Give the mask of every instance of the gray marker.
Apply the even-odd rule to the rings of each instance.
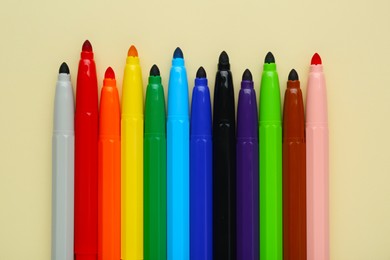
[[[66,63],[62,63],[59,72],[56,88],[54,108],[54,121],[52,143],[52,237],[52,260],[73,260],[74,232],[74,98],[72,85],[70,79],[69,69]]]

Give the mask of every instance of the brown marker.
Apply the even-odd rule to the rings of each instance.
[[[283,126],[283,228],[284,260],[306,260],[307,253],[306,244],[307,237],[306,232],[306,155],[305,126],[304,111],[302,93],[300,88],[300,84],[297,72],[293,69],[289,74],[284,101]]]

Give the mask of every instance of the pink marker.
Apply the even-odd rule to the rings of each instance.
[[[307,88],[306,113],[306,134],[307,156],[307,224],[307,260],[329,260],[329,189],[328,136],[327,99],[325,79],[321,59],[316,52],[312,57]]]

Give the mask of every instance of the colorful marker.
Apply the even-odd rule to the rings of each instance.
[[[213,133],[213,235],[213,250],[214,259],[232,260],[236,259],[236,156],[235,121],[235,111],[234,92],[232,75],[230,69],[229,57],[224,50],[219,57],[218,72],[217,70],[214,92],[214,110]]]
[[[71,82],[69,69],[65,61],[60,67],[56,86],[54,108],[54,120],[52,142],[52,222],[52,241],[51,260],[73,260],[74,253],[73,250],[74,242],[73,238],[74,232],[74,103],[73,90]]]
[[[293,69],[289,74],[284,99],[283,128],[283,232],[284,260],[306,260],[307,253],[306,240],[306,154],[304,110],[303,101],[299,78],[297,72]]]
[[[97,224],[98,186],[97,182],[98,178],[98,91],[96,69],[92,47],[88,39],[83,45],[78,70],[76,96],[75,127],[75,222],[74,247],[76,260],[88,260],[97,258]]]
[[[167,137],[167,240],[167,252],[168,260],[189,260],[190,256],[190,246],[189,205],[189,135],[188,86],[186,70],[185,68],[183,54],[180,48],[176,48],[173,57],[169,80],[168,95]]]
[[[258,138],[258,117],[256,97],[256,93],[254,89],[254,85],[251,73],[247,68],[242,76],[241,89],[239,93],[237,116],[237,260],[259,260],[259,171]]]
[[[190,152],[190,222],[190,240],[191,244],[190,248],[191,256],[191,260],[213,260],[212,249],[212,212],[213,208],[212,201],[212,130],[211,105],[210,96],[206,74],[204,68],[200,67],[197,72],[192,96],[191,117]]]
[[[282,216],[282,135],[281,106],[279,80],[274,57],[270,51],[265,57],[264,69],[262,75],[260,93],[259,133],[260,149],[259,157],[260,159],[260,248],[260,259],[282,260],[283,256],[283,239]]]
[[[312,57],[307,88],[306,111],[306,129],[307,159],[306,163],[307,169],[307,243],[308,251],[307,260],[329,260],[329,167],[328,149],[329,144],[328,137],[327,97],[326,92],[326,86],[322,63],[320,56],[317,53]]]
[[[144,148],[144,260],[166,260],[166,248],[167,244],[166,235],[166,126],[165,122],[166,118],[164,90],[161,81],[160,71],[156,65],[153,65],[150,71],[149,80],[146,92],[145,109],[145,125]]]
[[[132,45],[128,52],[124,74],[122,90],[122,108],[121,131],[121,152],[122,156],[121,163],[122,167],[121,184],[122,182],[121,191],[121,258],[124,260],[139,260],[143,259],[143,165],[143,130],[144,126],[143,113],[143,90],[141,69],[137,49]]]
[[[120,146],[120,105],[114,72],[110,66],[106,71],[101,92],[99,122],[98,160],[98,260],[120,259],[120,239],[121,231],[120,227],[121,211],[120,197],[121,195]]]

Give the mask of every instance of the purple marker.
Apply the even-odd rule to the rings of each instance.
[[[237,260],[259,260],[259,177],[258,144],[258,118],[256,96],[251,73],[247,68],[242,76],[241,89],[239,93],[237,119],[237,185]]]

